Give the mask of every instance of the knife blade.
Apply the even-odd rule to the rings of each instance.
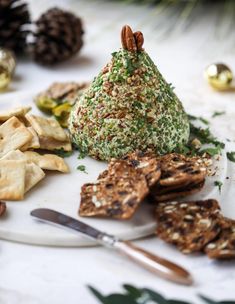
[[[143,266],[152,272],[163,278],[180,284],[187,285],[192,285],[193,281],[192,277],[189,272],[182,267],[166,259],[159,256],[153,254],[135,245],[128,241],[121,240],[114,236],[101,231],[85,223],[66,215],[56,211],[50,209],[42,208],[33,210],[30,214],[34,217],[44,222],[51,223],[75,230],[81,233],[94,240],[98,243],[107,247],[112,248],[117,250],[121,253],[128,257],[132,260]]]

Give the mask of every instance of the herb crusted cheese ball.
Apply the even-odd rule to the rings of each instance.
[[[113,157],[118,158],[137,149],[142,151],[151,150],[157,154],[164,154],[173,151],[177,146],[187,142],[189,135],[189,124],[187,116],[180,101],[173,91],[171,87],[164,79],[146,52],[142,49],[143,41],[143,36],[141,32],[133,33],[128,25],[122,28],[122,42],[123,48],[119,51],[112,54],[111,62],[106,65],[100,73],[93,81],[88,89],[76,103],[71,113],[69,127],[73,142],[76,144],[81,151],[97,159],[104,160],[109,160]]]

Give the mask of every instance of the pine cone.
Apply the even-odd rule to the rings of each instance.
[[[30,16],[28,11],[27,4],[19,0],[0,0],[0,46],[12,50],[16,52],[16,53],[25,50],[27,31],[23,29],[24,25],[30,23]]]
[[[29,50],[34,60],[42,64],[49,65],[55,64],[63,61],[68,59],[79,51],[83,45],[82,36],[84,32],[83,31],[81,19],[77,17],[73,14],[69,12],[56,8],[52,8],[45,13],[41,15],[39,19],[35,22],[36,28],[34,34],[33,32],[34,37],[33,42],[29,45]]]

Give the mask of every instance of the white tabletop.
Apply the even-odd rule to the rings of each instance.
[[[122,25],[129,24],[136,30],[141,30],[145,35],[145,47],[167,80],[175,85],[177,93],[184,103],[186,110],[192,113],[210,118],[214,110],[226,112],[226,116],[217,118],[212,120],[212,126],[219,136],[235,140],[235,93],[218,93],[211,90],[205,82],[202,76],[203,70],[208,64],[219,61],[225,62],[235,70],[234,41],[232,36],[217,35],[213,18],[208,16],[191,29],[172,34],[167,33],[164,37],[158,35],[157,25],[158,11],[126,4],[101,3],[101,1],[29,1],[33,16],[36,16],[47,7],[57,4],[71,9],[83,18],[85,25],[85,44],[79,56],[68,62],[52,68],[41,67],[25,59],[21,59],[18,64],[15,78],[10,91],[1,95],[0,100],[10,96],[14,99],[15,94],[24,94],[24,91],[32,91],[36,93],[45,88],[54,81],[66,81],[70,80],[81,81],[92,79],[102,67],[110,58],[110,53],[120,47],[119,34]],[[122,284],[128,283],[141,287],[150,287],[169,297],[190,300],[196,303],[201,303],[196,294],[203,294],[216,299],[235,299],[235,265],[233,261],[215,262],[202,255],[192,256],[185,256],[172,247],[154,237],[134,242],[151,251],[180,263],[192,272],[196,282],[193,287],[185,287],[164,281],[133,264],[116,253],[102,247],[90,248],[58,248],[40,247],[0,241],[0,304],[65,304],[93,304],[98,303],[88,290],[86,285],[91,285],[105,293],[120,291]],[[229,205],[233,204],[234,196],[235,165],[231,165],[229,174],[231,183],[229,189],[226,184],[218,200],[226,200],[228,203],[223,212],[229,216]],[[235,150],[235,146],[233,142],[227,144],[228,150]],[[162,23],[162,27],[167,26]]]

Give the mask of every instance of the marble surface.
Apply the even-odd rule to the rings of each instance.
[[[211,126],[221,138],[227,138],[232,141],[226,143],[226,149],[235,151],[235,93],[218,93],[211,90],[204,81],[202,75],[204,67],[210,63],[223,60],[235,70],[234,46],[227,40],[213,36],[215,31],[209,16],[190,31],[186,31],[175,36],[160,39],[155,36],[154,21],[155,16],[153,11],[128,4],[126,7],[108,2],[104,4],[97,1],[30,1],[33,16],[36,16],[47,7],[58,4],[77,12],[85,21],[85,45],[80,55],[69,62],[50,69],[38,66],[25,59],[19,61],[14,81],[9,92],[0,96],[0,106],[5,97],[14,99],[16,94],[23,94],[29,90],[36,93],[47,86],[53,81],[80,80],[90,80],[110,58],[110,53],[120,47],[119,34],[121,26],[126,23],[130,24],[137,30],[142,30],[145,35],[145,47],[167,80],[173,83],[179,96],[183,100],[186,110],[197,115],[203,115],[211,120]],[[164,281],[133,264],[116,253],[101,247],[89,248],[54,248],[24,245],[0,240],[0,304],[75,304],[79,303],[92,304],[98,303],[87,289],[88,283],[105,293],[119,291],[123,283],[135,284],[140,287],[150,287],[169,297],[180,298],[197,303],[201,303],[196,294],[203,294],[218,299],[235,299],[235,265],[234,261],[215,262],[202,255],[190,256],[183,255],[170,246],[154,237],[134,242],[147,249],[181,264],[192,272],[196,284],[192,287],[185,287]],[[235,165],[230,163],[228,174],[229,178],[226,182],[218,199],[226,202],[223,212],[228,216],[234,216],[230,211],[234,209],[235,181]],[[226,115],[211,119],[211,115],[215,111],[226,111]]]

